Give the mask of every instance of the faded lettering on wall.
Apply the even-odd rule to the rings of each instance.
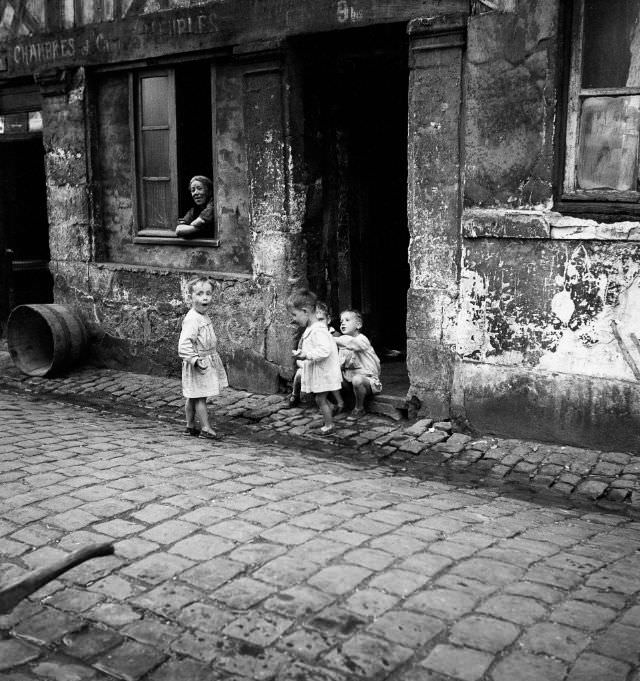
[[[130,51],[141,50],[147,42],[162,38],[178,38],[184,36],[216,33],[217,29],[213,14],[197,14],[166,18],[141,18],[126,27],[122,26],[122,33],[118,35],[110,35],[103,32],[93,31],[88,34],[84,33],[82,38],[72,37],[60,39],[23,41],[14,46],[9,56],[13,65],[17,67],[33,67],[54,65],[58,62],[64,62],[80,57],[84,58],[118,54]]]

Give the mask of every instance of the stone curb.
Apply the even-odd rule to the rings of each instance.
[[[240,390],[228,389],[209,401],[215,426],[225,431],[243,426],[252,433],[302,440],[317,449],[345,451],[367,461],[386,464],[404,472],[425,476],[466,475],[477,482],[514,485],[526,489],[543,489],[553,495],[571,499],[574,503],[595,503],[606,510],[631,512],[640,511],[640,458],[630,453],[597,451],[561,445],[494,437],[475,437],[456,431],[455,424],[423,418],[414,422],[398,422],[387,417],[370,414],[356,421],[345,415],[337,416],[335,432],[329,437],[323,437],[313,430],[321,422],[315,407],[288,408],[285,395],[259,395]],[[183,416],[183,401],[179,379],[145,375],[102,368],[84,367],[62,377],[40,378],[22,375],[11,363],[8,353],[0,351],[0,387],[100,407],[150,415],[181,424]]]

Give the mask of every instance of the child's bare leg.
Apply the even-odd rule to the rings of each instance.
[[[326,391],[321,393],[316,393],[315,395],[316,403],[320,411],[324,421],[324,427],[331,426],[333,422],[332,417],[332,410],[327,398],[328,394]]]
[[[300,371],[298,370],[295,375],[293,380],[292,395],[299,399],[301,392],[301,384],[302,376]]]
[[[354,411],[360,412],[364,411],[364,402],[367,396],[372,392],[369,380],[366,376],[354,375],[352,381],[355,398],[355,406]]]
[[[289,396],[288,401],[288,406],[293,407],[297,406],[300,402],[301,389],[302,373],[300,369],[298,369],[295,374],[293,379],[292,386],[292,392]]]
[[[344,408],[344,400],[341,393],[341,390],[335,390],[331,393],[334,399],[338,409],[338,411],[342,411]]]
[[[194,398],[195,406],[195,411],[198,418],[200,422],[202,430],[208,432],[214,432],[210,425],[208,412],[206,404],[206,398]]]
[[[188,428],[195,428],[195,415],[194,398],[186,398],[185,404],[185,408],[186,424]]]

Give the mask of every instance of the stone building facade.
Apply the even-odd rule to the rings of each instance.
[[[479,430],[607,448],[640,448],[640,235],[638,169],[640,77],[639,9],[633,0],[471,0],[0,0],[0,164],[7,170],[0,173],[0,247],[14,249],[16,302],[53,298],[80,311],[92,334],[92,353],[95,360],[161,374],[177,371],[175,345],[184,306],[185,283],[201,272],[215,279],[216,319],[221,350],[234,384],[264,391],[277,390],[291,374],[291,330],[283,301],[294,286],[309,283],[336,311],[352,305],[363,308],[367,329],[382,354],[406,351],[407,387],[403,394],[429,416],[460,418]],[[198,241],[175,238],[171,228],[188,207],[187,180],[196,173],[213,177],[218,232]],[[50,281],[36,269],[44,261],[52,277]]]

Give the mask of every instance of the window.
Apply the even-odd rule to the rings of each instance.
[[[215,112],[211,102],[215,84],[215,71],[208,63],[190,62],[177,67],[138,72],[134,77],[135,105],[135,118],[136,166],[138,214],[138,240],[174,239],[177,220],[193,205],[188,187],[189,179],[195,175],[207,175],[215,181],[213,163],[213,123]],[[177,239],[180,244],[199,244],[203,238],[195,240]],[[209,234],[206,239],[217,239],[217,234]]]
[[[640,3],[636,0],[575,0],[572,36],[571,73],[568,96],[566,151],[562,200],[597,202],[625,202],[640,209],[640,189],[638,168],[640,119]]]

